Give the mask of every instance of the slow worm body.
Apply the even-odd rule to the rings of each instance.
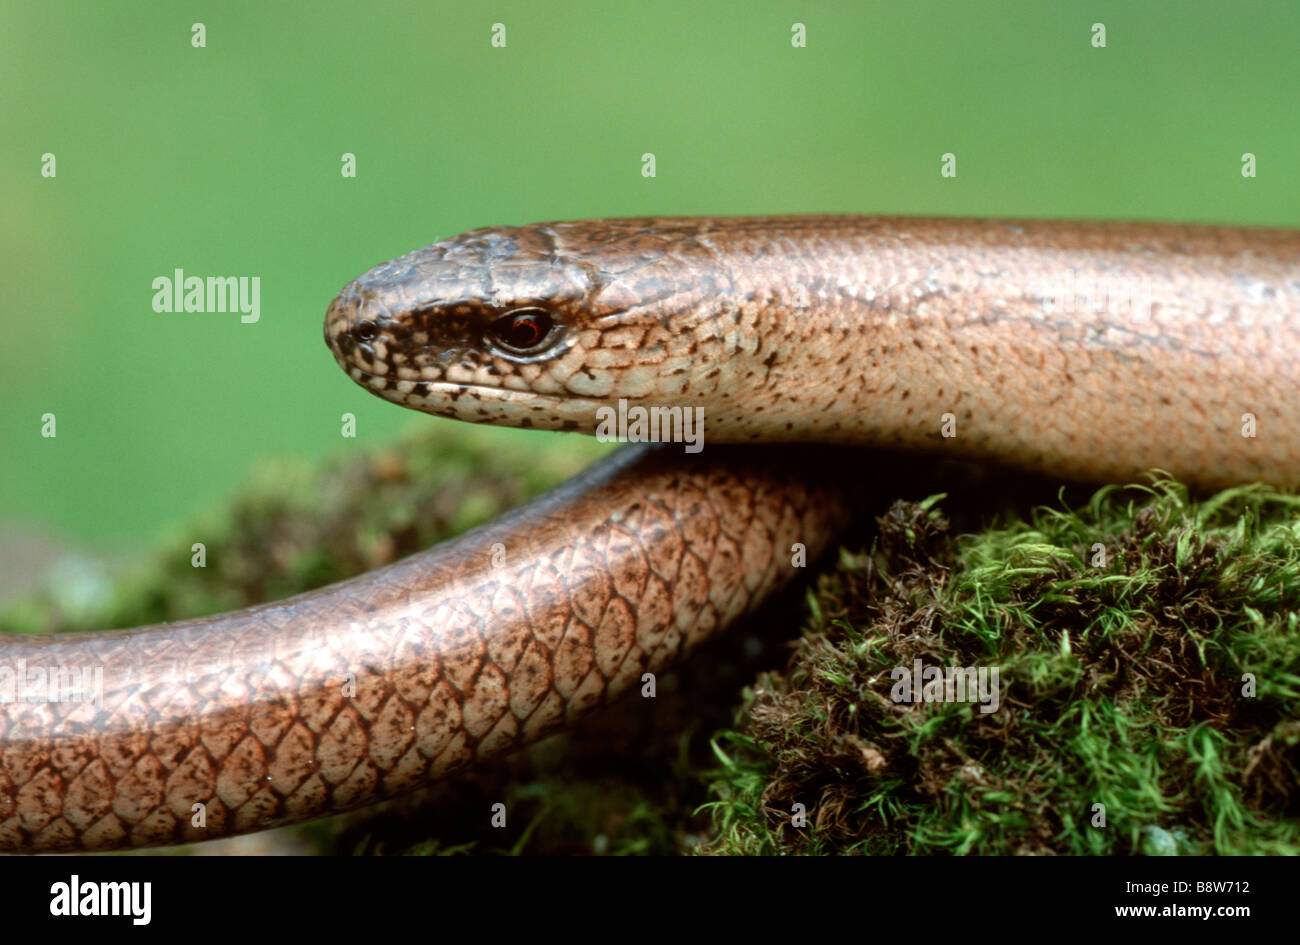
[[[403,405],[461,419],[594,433],[614,405],[700,411],[707,450],[695,457],[671,449],[626,451],[498,522],[376,572],[286,601],[199,620],[74,637],[4,639],[0,665],[27,675],[102,669],[100,699],[0,701],[0,850],[101,849],[211,839],[367,805],[546,734],[636,685],[753,609],[796,574],[791,547],[802,543],[810,560],[832,543],[846,515],[843,486],[788,447],[718,447],[754,441],[853,442],[987,458],[1072,479],[1126,479],[1158,466],[1202,488],[1258,479],[1295,488],[1300,473],[1300,233],[1230,228],[834,217],[597,221],[477,230],[376,267],[345,288],[326,313],[326,339],[340,364],[363,387]]]

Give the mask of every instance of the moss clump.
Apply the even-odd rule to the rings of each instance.
[[[152,559],[113,581],[111,595],[89,606],[67,606],[57,586],[10,603],[0,614],[0,632],[52,633],[124,627],[197,617],[287,597],[385,565],[491,519],[574,474],[608,451],[609,447],[579,436],[551,437],[556,447],[540,455],[521,441],[484,428],[446,424],[387,447],[352,451],[324,465],[286,459],[262,463],[236,497],[212,508],[164,538]],[[193,567],[191,546],[198,541],[206,546],[206,567]]]
[[[879,539],[864,553],[847,554],[810,594],[808,626],[787,671],[763,675],[747,693],[737,727],[716,737],[710,853],[1033,854],[1300,853],[1300,518],[1300,499],[1255,487],[1230,490],[1198,504],[1177,484],[1160,480],[1151,488],[1104,488],[1080,512],[1040,509],[1028,518],[969,535],[951,535],[938,496],[919,503],[897,503],[879,521]],[[1001,705],[986,715],[972,701],[899,702],[891,697],[895,667],[929,666],[998,668]],[[795,804],[804,805],[807,826],[792,826]]]

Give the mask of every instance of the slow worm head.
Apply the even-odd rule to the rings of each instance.
[[[1120,480],[1156,466],[1203,487],[1260,479],[1287,486],[1300,484],[1300,234],[1291,231],[1163,225],[802,216],[798,217],[598,220],[476,230],[374,268],[347,287],[329,310],[325,336],[341,366],[370,392],[402,405],[458,419],[538,428],[595,431],[600,407],[626,404],[704,409],[705,437],[713,442],[836,441],[936,451],[1001,461],[1068,478]]]

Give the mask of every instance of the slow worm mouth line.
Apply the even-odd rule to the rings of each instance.
[[[348,373],[358,384],[373,393],[392,401],[411,402],[417,400],[431,400],[442,394],[444,403],[452,407],[465,398],[476,401],[510,404],[539,405],[572,404],[582,399],[532,391],[520,391],[507,388],[448,381],[408,380],[411,384],[424,387],[427,393],[421,395],[415,391],[403,392],[396,385],[406,379],[386,377],[357,368],[349,367]],[[378,388],[366,383],[372,379],[381,379],[388,381],[388,387]],[[359,379],[353,372],[360,373]]]

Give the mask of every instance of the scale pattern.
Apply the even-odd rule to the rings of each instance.
[[[694,459],[631,447],[499,522],[367,575],[282,602],[193,621],[77,637],[11,637],[0,643],[0,665],[39,668],[102,668],[103,702],[0,702],[0,849],[7,851],[95,850],[188,842],[272,827],[366,805],[416,788],[448,772],[543,737],[641,684],[643,674],[661,672],[796,576],[791,545],[805,543],[812,561],[846,515],[838,493],[774,453],[719,449]],[[194,827],[195,804],[203,805],[205,826]]]

